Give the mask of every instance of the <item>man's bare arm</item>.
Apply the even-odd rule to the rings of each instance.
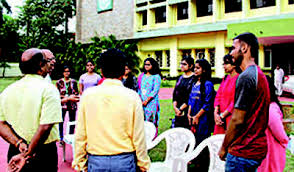
[[[226,155],[228,151],[228,148],[240,133],[240,129],[241,130],[243,125],[245,121],[246,110],[245,112],[245,110],[235,109],[234,109],[232,117],[228,127],[228,129],[226,132],[225,138],[222,145],[221,149],[219,153],[220,159],[225,160]]]
[[[36,133],[35,134],[32,139],[27,152],[25,155],[28,156],[32,156],[36,151],[37,148],[38,150],[38,147],[44,143],[48,137],[52,128],[54,124],[46,124],[42,125],[39,125],[39,126]]]
[[[18,145],[17,145],[20,140],[21,139],[17,137],[13,130],[10,126],[6,121],[0,121],[0,137],[1,135],[3,139],[9,143],[15,146],[16,147],[18,147]]]

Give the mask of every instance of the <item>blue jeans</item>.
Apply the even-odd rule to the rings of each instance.
[[[228,153],[226,159],[225,171],[228,172],[256,172],[258,167],[261,163],[261,160],[248,159],[240,157],[235,156]]]
[[[135,153],[122,153],[124,154],[114,155],[103,156],[97,155],[88,155],[88,171],[91,172],[136,172],[136,166]]]

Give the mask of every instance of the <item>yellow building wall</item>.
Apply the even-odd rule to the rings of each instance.
[[[188,49],[191,50],[191,54],[193,58],[196,58],[196,49],[205,49],[205,57],[208,61],[210,60],[208,54],[208,49],[215,48],[215,64],[214,71],[216,77],[223,77],[224,73],[223,71],[222,60],[225,53],[225,47],[231,42],[226,39],[226,34],[225,30],[220,32],[215,32],[195,34],[165,37],[148,39],[141,40],[138,45],[139,45],[139,55],[143,62],[148,57],[156,58],[154,51],[163,51],[163,68],[167,70],[166,63],[166,59],[167,55],[165,53],[166,49],[170,51],[170,59],[169,76],[177,76],[179,71],[179,64],[182,57],[182,50]]]
[[[182,50],[191,50],[191,56],[196,59],[197,49],[205,49],[206,58],[208,58],[208,49],[215,48],[215,66],[213,69],[215,77],[222,77],[224,73],[222,64],[223,56],[228,53],[233,41],[227,39],[227,31],[213,31],[215,32],[199,33],[194,33],[183,35],[177,35],[154,38],[141,39],[139,42],[139,55],[143,60],[148,57],[148,54],[156,59],[154,51],[163,51],[163,69],[169,69],[170,76],[177,76],[178,74],[180,60],[182,56]],[[276,5],[272,7],[268,7],[253,9],[250,8],[250,0],[242,0],[242,11],[229,13],[225,13],[225,7],[224,0],[213,0],[213,15],[204,17],[196,17],[196,0],[188,0],[189,8],[189,17],[187,20],[177,21],[177,8],[175,4],[171,5],[166,4],[167,11],[166,15],[167,15],[166,23],[156,24],[154,20],[155,14],[153,9],[148,9],[148,16],[147,31],[152,29],[169,28],[186,25],[191,25],[207,23],[221,22],[223,21],[238,20],[246,22],[246,20],[258,17],[273,16],[288,13],[294,13],[294,4],[289,5],[287,0],[276,0]],[[259,65],[262,69],[264,66],[264,49],[263,45],[260,45],[259,61]],[[166,59],[167,55],[165,51],[170,50],[170,68],[166,67],[167,60]],[[136,20],[141,20],[142,17],[138,16],[137,15]],[[137,25],[141,23],[136,21]]]

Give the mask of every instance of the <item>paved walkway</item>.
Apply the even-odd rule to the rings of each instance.
[[[75,171],[71,168],[72,156],[72,150],[70,145],[67,145],[66,148],[66,160],[68,161],[64,162],[62,161],[63,157],[62,158],[63,153],[62,152],[62,148],[58,146],[58,155],[59,163],[58,161],[59,168],[59,172],[73,172]],[[8,148],[8,144],[0,137],[0,172],[5,171],[6,171],[7,163],[7,159],[6,157]],[[173,88],[161,88],[159,94],[159,99],[164,100],[173,98],[172,97]],[[280,98],[281,101],[294,102],[294,99],[283,97]],[[65,118],[65,124],[68,120],[67,114]]]

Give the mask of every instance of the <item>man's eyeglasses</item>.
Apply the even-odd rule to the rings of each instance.
[[[189,64],[185,63],[180,63],[180,65],[181,65],[185,66]]]
[[[151,64],[143,64],[146,66],[151,66]]]

